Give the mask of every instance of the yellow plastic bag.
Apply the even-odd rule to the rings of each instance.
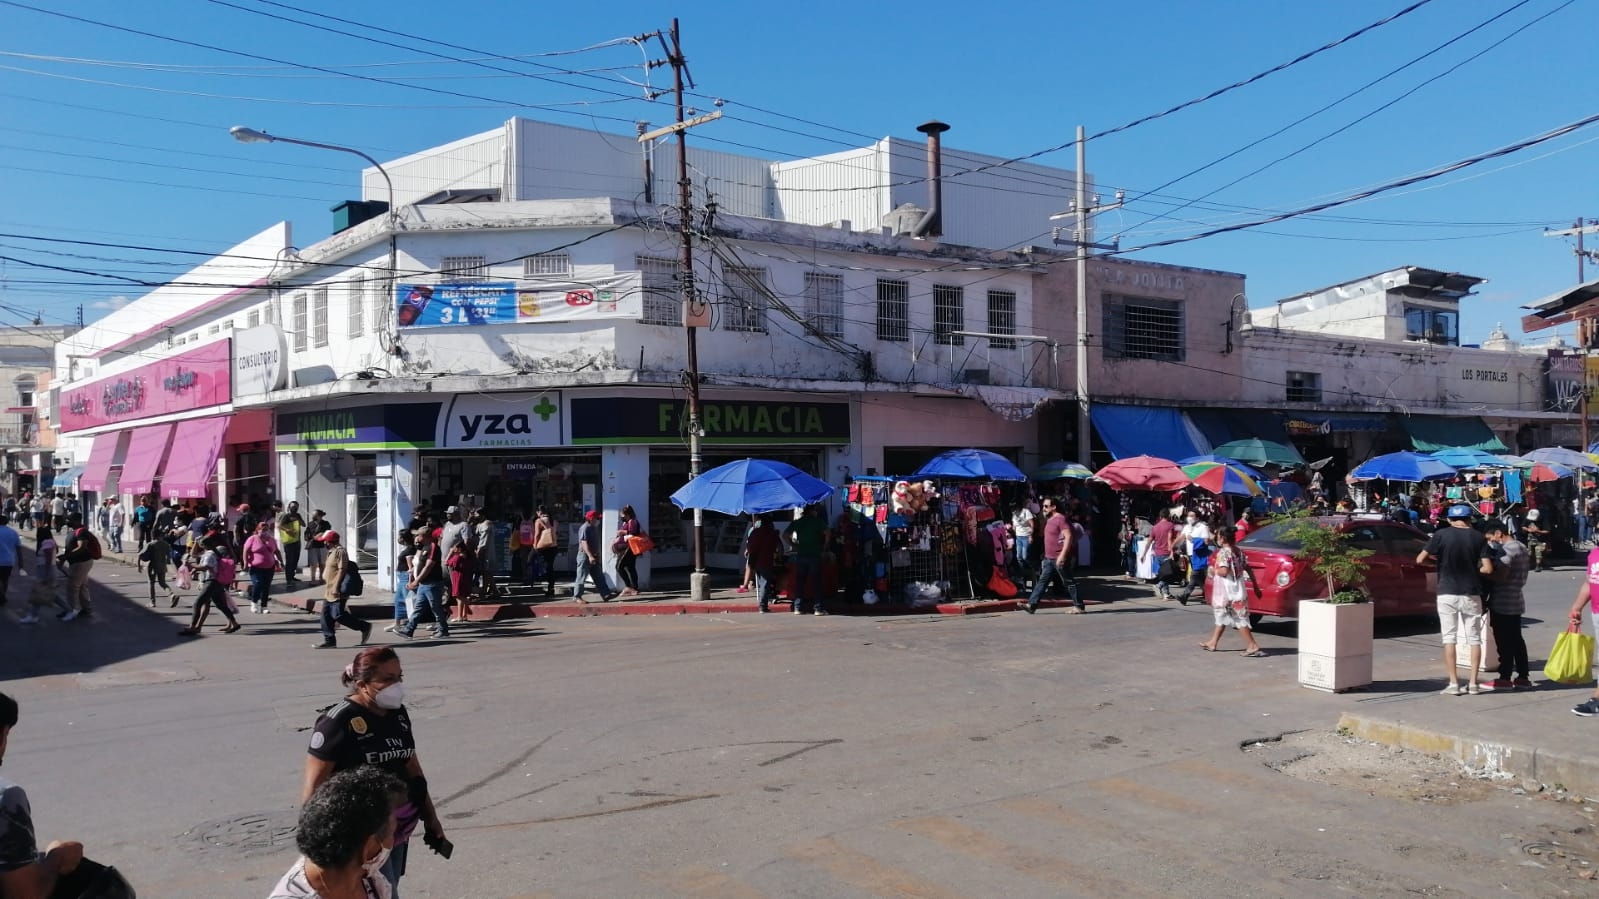
[[[1544,671],[1545,676],[1550,680],[1566,684],[1586,684],[1593,680],[1592,670],[1595,648],[1595,639],[1573,628],[1558,635],[1553,648],[1549,654]]]

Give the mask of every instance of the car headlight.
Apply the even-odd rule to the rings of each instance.
[[[1277,587],[1287,587],[1291,581],[1291,574],[1287,571],[1280,571],[1277,575],[1275,580]]]

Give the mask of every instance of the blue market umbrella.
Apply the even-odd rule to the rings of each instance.
[[[911,475],[912,479],[929,478],[960,478],[1017,481],[1027,481],[1027,476],[1006,458],[990,451],[969,448],[947,451],[935,457]]]
[[[1058,460],[1044,465],[1030,474],[1029,478],[1034,481],[1049,481],[1061,479],[1087,479],[1093,477],[1093,472],[1085,466],[1078,463],[1064,460]]]
[[[1428,455],[1458,469],[1499,468],[1507,468],[1509,464],[1498,456],[1478,449],[1463,447],[1451,447],[1433,451]]]
[[[772,460],[748,459],[723,465],[705,472],[671,495],[670,500],[680,508],[699,508],[730,514],[758,514],[802,507],[828,499],[834,491],[830,485],[790,465]]]
[[[1414,483],[1418,482],[1453,478],[1458,473],[1455,468],[1429,455],[1406,451],[1374,457],[1358,467],[1350,474],[1354,480],[1382,479]]]
[[[1552,463],[1569,468],[1581,470],[1592,469],[1596,467],[1595,462],[1583,453],[1561,447],[1546,447],[1533,450],[1521,455],[1524,459],[1536,462]]]
[[[1233,458],[1214,454],[1201,454],[1178,460],[1176,464],[1183,466],[1201,463],[1216,463],[1230,466],[1241,470],[1256,480],[1261,480],[1265,477],[1263,473],[1251,466]]]

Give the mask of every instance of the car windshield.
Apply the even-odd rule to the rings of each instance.
[[[1247,548],[1253,547],[1277,549],[1298,550],[1300,545],[1299,541],[1286,537],[1285,532],[1292,526],[1293,522],[1279,521],[1267,525],[1250,533],[1239,543],[1240,547]]]

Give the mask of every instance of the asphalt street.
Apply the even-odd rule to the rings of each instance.
[[[404,897],[612,897],[1594,895],[1594,884],[1533,863],[1521,848],[1533,834],[1571,831],[1598,863],[1591,809],[1500,791],[1454,808],[1284,777],[1239,747],[1300,729],[1330,730],[1353,702],[1436,702],[1436,633],[1425,620],[1380,626],[1378,684],[1361,697],[1326,695],[1297,686],[1292,626],[1268,625],[1259,636],[1268,658],[1244,659],[1232,634],[1213,655],[1196,648],[1211,624],[1207,608],[1156,602],[1146,590],[1112,578],[1085,581],[1085,596],[1117,600],[1083,614],[873,617],[744,614],[508,621],[459,626],[453,640],[400,646],[422,759],[457,852],[448,862],[416,847]],[[101,564],[98,613],[86,623],[0,624],[0,686],[23,703],[4,773],[29,789],[41,839],[81,838],[90,857],[121,867],[146,898],[262,897],[293,861],[292,829],[308,731],[319,710],[341,698],[337,675],[355,649],[317,651],[315,619],[302,613],[243,614],[244,632],[183,641],[173,635],[188,613],[145,606],[142,577],[124,566]],[[1569,602],[1576,569],[1535,575],[1529,589],[1535,657]]]

